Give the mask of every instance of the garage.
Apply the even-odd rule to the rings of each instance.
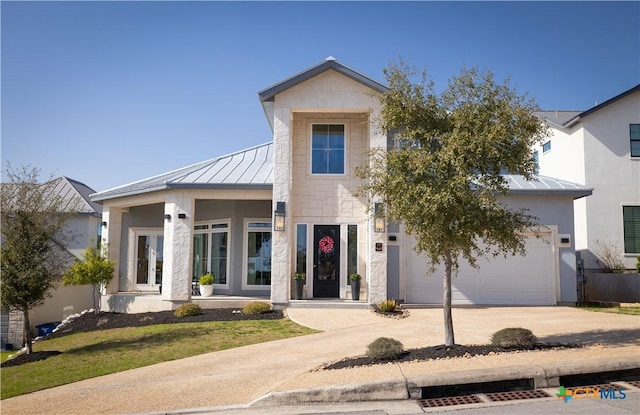
[[[537,237],[532,234],[527,236],[526,245],[527,256],[514,256],[483,259],[478,260],[478,270],[471,267],[461,259],[459,272],[452,280],[452,304],[460,305],[556,305],[556,287],[558,276],[552,233],[548,232]],[[405,266],[406,272],[406,304],[442,304],[444,267],[439,266],[434,274],[426,275],[427,259],[415,253],[415,238],[407,237]]]

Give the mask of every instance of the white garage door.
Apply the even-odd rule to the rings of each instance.
[[[479,269],[474,269],[461,259],[459,274],[452,279],[452,303],[456,305],[472,304],[491,305],[555,305],[556,268],[550,232],[539,239],[534,236],[528,237],[526,243],[527,256],[511,256],[478,260]],[[426,275],[427,261],[423,256],[417,255],[414,249],[415,241],[414,237],[409,237],[406,252],[407,287],[406,294],[406,302],[410,304],[442,304],[444,267],[439,266],[434,274]]]

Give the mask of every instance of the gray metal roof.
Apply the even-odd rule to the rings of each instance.
[[[562,127],[571,120],[577,116],[581,114],[581,111],[536,111],[535,115],[543,119],[551,124]]]
[[[99,201],[168,189],[254,189],[272,189],[273,177],[273,143],[267,143],[255,147],[209,160],[135,182],[100,192],[92,195],[91,200],[95,202]]]
[[[101,216],[102,210],[102,206],[91,201],[90,196],[91,194],[95,193],[95,190],[78,181],[77,181],[64,176],[51,181],[56,184],[53,192],[55,195],[60,197],[69,204],[74,203],[77,203],[77,213],[91,214]]]
[[[507,180],[511,194],[519,195],[524,194],[547,195],[572,195],[576,199],[591,195],[594,188],[592,188],[579,184],[546,176],[538,176],[535,180],[526,181],[522,175],[505,174],[504,176]]]
[[[612,98],[585,111],[540,111],[536,113],[536,115],[557,126],[566,128],[571,127],[584,118],[589,115],[633,93],[640,91],[640,84],[635,86]]]
[[[2,183],[3,193],[3,197],[7,197],[13,203],[19,203],[17,198],[22,189],[34,191],[33,195],[34,203],[44,204],[45,205],[50,202],[56,204],[56,209],[66,212],[72,212],[85,215],[101,216],[102,210],[102,206],[91,201],[89,196],[96,192],[81,182],[63,176],[51,180],[43,184],[33,183],[24,184],[28,187],[15,183]]]

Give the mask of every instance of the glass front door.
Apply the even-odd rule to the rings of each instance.
[[[136,289],[144,291],[156,290],[162,282],[163,248],[163,236],[162,232],[146,232],[144,233],[138,233],[136,239],[136,274],[135,278],[136,284]]]
[[[340,225],[314,225],[314,255],[313,296],[317,298],[339,298],[340,273]]]

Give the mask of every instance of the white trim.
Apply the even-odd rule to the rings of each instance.
[[[164,238],[164,232],[163,228],[153,227],[130,227],[128,234],[127,265],[127,282],[126,291],[154,291],[158,288],[155,282],[155,273],[149,276],[150,284],[140,285],[137,284],[136,266],[137,252],[138,236],[150,236],[156,238],[160,235]],[[151,267],[151,258],[149,264]],[[153,266],[153,270],[155,271],[155,266]]]
[[[207,234],[207,272],[211,272],[211,241],[213,233],[227,233],[226,272],[226,283],[224,284],[214,283],[214,289],[229,289],[231,276],[230,271],[230,264],[231,260],[230,255],[232,244],[231,218],[222,218],[213,220],[199,221],[194,223],[193,235],[200,234]],[[215,229],[210,226],[215,225],[219,225],[221,224],[226,224],[227,228],[217,228]],[[192,241],[192,256],[191,260],[193,264],[193,257],[195,253],[194,241]],[[196,226],[201,226],[203,225],[208,225],[208,229],[195,229]]]
[[[343,177],[349,175],[348,151],[349,151],[348,141],[350,125],[349,119],[338,119],[340,120],[327,119],[313,120],[309,119],[307,122],[307,135],[309,138],[309,142],[308,146],[309,150],[309,155],[308,174],[314,177]],[[343,173],[313,173],[313,125],[340,125],[344,126],[344,148],[343,169]]]
[[[273,275],[271,279],[272,285],[251,285],[247,284],[248,260],[248,236],[249,230],[248,224],[252,222],[263,223],[268,223],[269,227],[259,228],[255,228],[264,230],[262,231],[267,231],[272,234],[272,250],[273,248],[273,229],[272,218],[245,218],[243,222],[243,228],[242,271],[242,290],[262,291],[272,288],[273,280]],[[271,254],[271,258],[273,258],[273,251]]]

